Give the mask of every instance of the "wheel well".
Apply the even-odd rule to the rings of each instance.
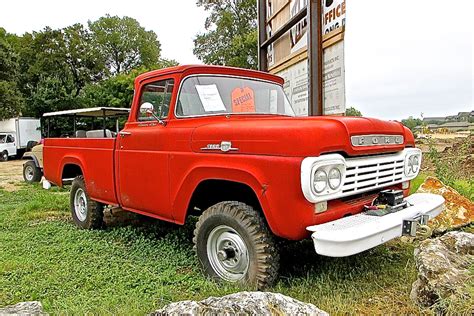
[[[68,180],[84,174],[83,173],[81,167],[75,164],[66,164],[63,168],[61,179],[62,180],[68,179]]]
[[[260,212],[262,209],[259,201],[253,189],[247,185],[242,183],[224,180],[205,180],[198,185],[194,191],[189,204],[187,215],[198,215],[209,207],[219,202],[226,201],[238,201],[251,206]]]

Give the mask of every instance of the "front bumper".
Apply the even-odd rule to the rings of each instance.
[[[321,255],[333,257],[344,257],[359,253],[384,243],[390,240],[402,236],[402,231],[403,221],[409,219],[417,218],[423,215],[428,215],[430,219],[436,217],[444,208],[444,198],[438,195],[426,193],[418,193],[410,196],[405,199],[410,206],[400,211],[382,216],[376,216],[366,215],[362,213],[326,223],[307,227],[307,230],[313,232],[311,236],[313,241],[316,252]]]

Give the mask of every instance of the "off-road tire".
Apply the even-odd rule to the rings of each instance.
[[[8,153],[7,151],[3,151],[0,156],[0,161],[4,161],[4,162],[8,161],[9,155],[8,157]]]
[[[195,250],[205,274],[216,280],[225,280],[219,276],[211,265],[207,249],[208,238],[213,230],[222,225],[228,226],[237,232],[247,247],[249,263],[248,268],[243,278],[237,281],[252,286],[260,290],[270,287],[275,281],[278,275],[279,265],[279,255],[273,239],[273,237],[261,215],[252,207],[243,203],[235,201],[224,201],[216,204],[208,208],[200,217],[195,227],[193,241],[195,245]]]
[[[34,161],[27,161],[23,166],[23,177],[25,181],[25,182],[29,183],[40,182],[43,175],[43,173],[40,168],[37,167]],[[32,176],[30,179],[29,174],[31,172],[32,172]]]
[[[77,176],[72,182],[70,194],[70,205],[72,218],[74,222],[79,228],[84,229],[99,229],[104,227],[104,204],[91,200],[86,188],[83,176]],[[75,209],[75,204],[76,192],[81,189],[83,193],[84,191],[85,198],[84,200],[86,204],[85,211],[85,218],[82,220],[79,218]]]

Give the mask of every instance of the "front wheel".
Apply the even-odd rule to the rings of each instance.
[[[8,161],[9,155],[8,157],[8,153],[7,151],[3,151],[0,156],[0,160],[2,161],[6,161],[4,162]]]
[[[95,229],[102,228],[104,224],[103,213],[104,205],[98,202],[91,200],[87,192],[83,176],[78,176],[73,180],[70,193],[70,205],[73,222],[79,227],[83,229]]]
[[[23,177],[25,181],[25,182],[30,183],[36,182],[40,182],[43,175],[41,169],[37,167],[34,161],[27,161],[23,166]]]
[[[201,215],[194,231],[194,242],[197,255],[205,273],[215,279],[252,285],[259,289],[263,289],[271,286],[277,277],[279,265],[279,255],[274,244],[273,238],[265,222],[259,213],[250,206],[240,202],[226,201],[210,207]]]

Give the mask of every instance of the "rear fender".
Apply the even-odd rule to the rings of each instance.
[[[59,182],[54,182],[57,184],[61,186],[63,185],[62,176],[66,165],[76,165],[81,169],[84,179],[87,179],[86,169],[84,167],[85,164],[81,158],[76,156],[67,156],[62,159],[58,173],[56,179]],[[86,185],[87,187],[87,183],[86,181]]]

